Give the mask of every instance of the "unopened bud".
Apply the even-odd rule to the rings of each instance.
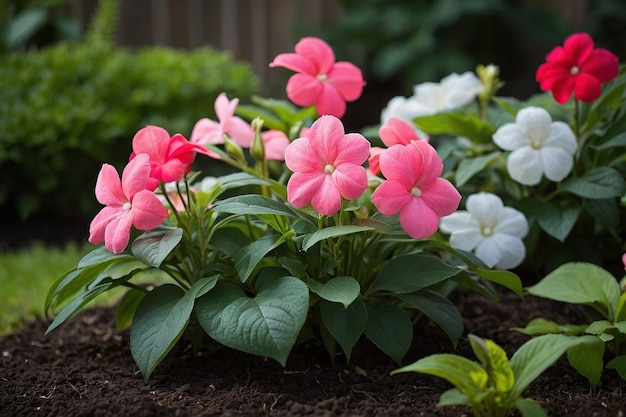
[[[263,120],[258,117],[252,121],[251,125],[254,131],[254,137],[251,148],[251,154],[255,161],[260,162],[265,161],[265,148],[264,143],[262,139],[261,130],[263,126]]]

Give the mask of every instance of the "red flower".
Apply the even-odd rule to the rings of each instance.
[[[619,71],[619,62],[618,57],[606,49],[600,48],[594,49],[594,43],[591,37],[585,33],[572,34],[565,40],[564,45],[554,48],[546,57],[547,62],[539,66],[536,75],[536,81],[540,83],[541,91],[551,91],[554,98],[560,105],[568,101],[573,91],[575,99],[586,102],[595,101],[601,94],[602,89],[601,84],[609,81],[616,77]]]

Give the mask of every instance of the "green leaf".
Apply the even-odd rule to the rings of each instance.
[[[606,369],[615,369],[622,379],[626,380],[626,355],[622,355],[614,358],[605,365]]]
[[[249,194],[245,195],[241,195],[228,198],[216,203],[214,207],[215,211],[237,214],[246,214],[253,215],[268,214],[297,217],[295,213],[284,203],[256,194]]]
[[[380,349],[398,364],[400,364],[411,344],[413,334],[412,327],[412,323],[406,312],[401,308],[397,306],[389,304],[368,306],[367,319],[367,325],[365,329],[365,335]]]
[[[620,210],[618,201],[615,199],[583,199],[583,206],[592,217],[601,224],[608,229],[617,229],[620,221]]]
[[[343,304],[346,309],[360,294],[360,285],[353,277],[347,276],[338,276],[340,277],[335,277],[325,283],[321,283],[311,279],[306,280],[306,283],[313,292],[322,298],[328,301]]]
[[[87,254],[80,260],[77,266],[79,269],[106,263],[113,261],[134,260],[136,259],[133,256],[127,253],[114,254],[108,251],[105,246],[100,246]]]
[[[361,298],[357,298],[346,309],[340,303],[334,303],[323,300],[320,303],[320,310],[323,323],[329,332],[342,348],[349,362],[353,347],[366,329],[368,318],[366,305]]]
[[[26,41],[32,36],[41,28],[42,28],[48,18],[48,11],[41,8],[34,8],[32,9],[23,11],[13,18],[6,27],[5,38],[5,44],[9,50],[14,49]]]
[[[569,179],[562,184],[562,189],[578,196],[586,198],[597,199],[621,197],[624,193],[624,179],[618,170],[608,167],[599,167],[587,172],[582,176]]]
[[[426,133],[435,135],[440,134],[460,135],[468,138],[475,143],[485,143],[490,141],[495,129],[489,122],[482,120],[475,116],[458,112],[449,112],[447,113],[440,113],[429,116],[418,117],[414,121],[417,127]]]
[[[302,249],[306,251],[320,241],[330,238],[351,234],[366,231],[374,230],[374,228],[367,226],[346,225],[344,226],[333,226],[324,228],[308,235],[304,239],[302,245]]]
[[[581,210],[580,205],[562,204],[558,201],[550,201],[552,202],[537,205],[535,209],[539,224],[545,232],[561,242],[565,240],[578,220]]]
[[[444,379],[448,381],[472,401],[477,398],[486,390],[489,377],[486,371],[477,363],[461,356],[450,354],[433,354],[404,367],[395,370],[390,373],[393,375],[402,372],[416,372],[436,376]]]
[[[621,294],[621,290],[615,278],[607,271],[593,264],[577,262],[562,265],[553,271],[536,284],[526,289],[530,294],[563,302],[581,304],[598,302],[605,306],[609,314],[614,310]]]
[[[491,385],[501,397],[508,393],[513,386],[515,378],[506,354],[503,349],[491,340],[483,339],[470,333],[469,339],[473,351],[490,377]]]
[[[297,278],[285,276],[275,279],[259,279],[256,284],[256,297],[250,297],[239,286],[221,281],[210,293],[198,299],[197,312],[199,323],[210,336],[223,345],[248,353],[272,358],[284,366],[288,356],[306,319],[309,307],[309,291],[307,286]]]
[[[602,150],[614,148],[621,148],[626,147],[626,132],[623,132],[600,144],[590,146],[594,149],[598,150]]]
[[[489,154],[473,158],[463,159],[460,162],[455,173],[455,183],[456,187],[461,187],[470,180],[473,176],[482,171],[492,162],[497,159],[501,152],[494,152]]]
[[[516,327],[511,329],[527,335],[532,336],[543,334],[554,334],[577,335],[584,332],[585,326],[575,325],[560,325],[557,323],[540,317],[532,320],[523,328]]]
[[[235,263],[235,267],[242,283],[247,281],[254,269],[265,256],[273,249],[277,247],[284,242],[284,236],[272,235],[266,235],[244,247],[240,248],[233,256]]]
[[[382,268],[369,290],[374,291],[387,291],[395,293],[410,293],[427,287],[445,280],[458,274],[461,270],[453,266],[449,265],[437,258],[431,256],[414,254],[401,256],[392,259]]]
[[[437,404],[437,407],[450,406],[459,405],[463,405],[470,406],[471,402],[470,398],[459,390],[455,388],[449,390],[444,392],[441,396]]]
[[[621,322],[626,320],[626,291],[621,294],[616,307],[615,310],[615,322]],[[624,281],[622,281],[620,285],[624,285]]]
[[[181,240],[183,235],[183,228],[175,228],[173,229],[158,229],[145,232],[134,240],[131,246],[131,250],[134,256],[146,264],[156,268],[158,268],[165,259],[178,244]]]
[[[520,396],[535,379],[562,356],[568,349],[586,342],[591,338],[598,339],[594,336],[568,336],[557,334],[547,334],[531,339],[525,343],[515,352],[510,360],[510,365],[515,377],[515,383],[509,394],[509,399],[512,400]]]
[[[478,268],[473,269],[473,271],[483,278],[503,286],[515,292],[518,296],[523,296],[523,287],[520,278],[514,273],[510,271],[502,270],[497,270]]]
[[[585,338],[585,343],[572,347],[567,351],[567,355],[570,365],[578,371],[582,375],[587,378],[592,386],[599,386],[600,380],[604,364],[603,357],[605,349],[605,343],[598,338]]]
[[[420,311],[441,328],[448,336],[455,347],[463,332],[464,327],[463,323],[463,319],[457,307],[448,299],[435,292],[425,290],[421,290],[414,293],[408,294],[399,294],[397,297],[416,309]]]
[[[548,417],[546,413],[538,403],[531,399],[525,398],[520,398],[515,402],[515,406],[520,413],[522,417]]]
[[[116,328],[119,332],[131,325],[134,314],[139,304],[146,293],[132,288],[126,292],[119,302],[117,307],[115,316]]]
[[[172,348],[182,335],[190,319],[194,306],[196,297],[203,295],[216,285],[217,277],[200,279],[186,292],[177,285],[165,284],[155,288],[144,296],[136,309],[130,331],[130,343],[131,353],[146,382],[157,366]]]

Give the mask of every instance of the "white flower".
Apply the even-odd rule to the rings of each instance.
[[[496,267],[500,269],[509,269],[517,267],[525,258],[526,250],[522,240],[528,232],[528,223],[524,215],[519,211],[513,208],[504,206],[502,200],[496,195],[484,192],[469,196],[466,203],[467,211],[458,211],[441,219],[440,227],[443,232],[451,234],[449,239],[450,245],[454,248],[470,251],[474,251],[477,257],[490,267]]]
[[[515,123],[509,123],[500,127],[493,136],[493,141],[504,150],[512,151],[507,160],[507,170],[513,179],[525,185],[535,185],[540,182],[542,175],[555,182],[561,181],[569,174],[573,167],[573,156],[577,147],[576,139],[570,127],[564,122],[552,122],[550,115],[545,109],[534,107],[527,107],[518,112]]]
[[[443,78],[440,83],[430,82],[422,83],[414,86],[414,95],[408,98],[398,96],[391,99],[381,114],[381,123],[386,124],[390,118],[394,117],[409,121],[421,116],[431,115],[436,113],[450,110],[464,106],[473,100],[482,90],[482,83],[474,73],[468,71],[460,75],[453,73]]]

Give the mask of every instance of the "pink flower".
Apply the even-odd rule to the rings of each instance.
[[[370,155],[368,159],[368,175],[373,176],[378,176],[380,173],[380,168],[379,161],[380,155],[387,149],[380,147],[370,147]]]
[[[341,198],[354,199],[360,197],[368,185],[366,171],[362,165],[368,157],[369,151],[369,143],[362,135],[355,133],[345,134],[344,127],[340,120],[333,116],[327,114],[315,121],[308,132],[306,137],[301,137],[293,141],[286,149],[285,158],[286,165],[293,173],[287,185],[288,201],[296,207],[301,208],[310,204],[317,212],[323,215],[331,215],[337,212],[341,206]]]
[[[270,129],[261,133],[261,136],[264,144],[265,150],[265,159],[268,160],[281,160],[281,161],[285,159],[285,151],[290,142],[288,138],[284,132],[279,130]]]
[[[109,251],[117,254],[123,251],[128,244],[132,225],[139,230],[149,230],[158,226],[168,217],[168,213],[154,192],[146,188],[149,181],[151,168],[149,154],[139,154],[127,164],[123,172],[121,180],[115,168],[108,164],[104,164],[98,176],[95,189],[96,198],[101,204],[105,205],[92,221],[90,225],[90,234],[89,241],[94,244],[105,242],[105,246]]]
[[[207,118],[200,119],[195,125],[192,131],[190,142],[202,145],[207,144],[211,144],[215,145],[224,143],[224,135],[228,135],[234,142],[243,147],[247,148],[251,146],[254,136],[254,132],[251,126],[239,117],[234,115],[237,106],[239,102],[237,98],[229,101],[225,93],[221,93],[217,98],[214,104],[215,113],[219,122],[214,121]],[[218,158],[218,155],[209,151],[209,156]]]
[[[399,220],[404,231],[414,239],[421,239],[429,237],[437,231],[440,217],[448,215],[456,211],[462,197],[450,182],[439,177],[443,169],[443,163],[432,146],[427,141],[414,141],[407,145],[394,145],[380,155],[380,168],[386,179],[374,192],[372,196],[372,202],[382,214],[390,216],[399,212]]]
[[[379,135],[383,143],[388,147],[398,144],[407,145],[415,140],[420,140],[416,130],[413,125],[408,122],[398,118],[390,118],[388,122],[379,128]],[[380,173],[379,162],[380,155],[384,150],[384,148],[373,147],[370,152],[369,164],[370,170],[373,175],[377,175]],[[429,140],[428,135],[424,134],[422,139],[427,141]]]
[[[311,37],[306,37],[296,44],[294,53],[285,53],[277,55],[269,67],[283,67],[298,73],[291,76],[286,87],[287,95],[291,101],[298,105],[303,106],[315,105],[318,114],[323,115],[329,114],[341,118],[345,113],[347,101],[354,101],[360,97],[364,84],[361,71],[353,64],[346,62],[335,62],[334,52],[328,44],[319,38]]]
[[[171,137],[165,129],[155,126],[148,126],[139,130],[135,135],[132,142],[133,151],[130,157],[131,161],[137,154],[148,154],[150,159],[151,170],[147,188],[153,190],[158,186],[158,181],[169,182],[178,181],[188,172],[197,152],[208,154],[208,150],[205,147],[194,144],[188,141],[180,134],[176,134]]]
[[[540,65],[536,73],[536,81],[540,83],[541,91],[552,91],[553,98],[560,104],[567,103],[573,92],[575,99],[591,103],[601,95],[601,84],[609,81],[616,77],[619,71],[619,64],[618,57],[606,49],[598,48],[594,49],[594,43],[591,37],[585,33],[572,34],[565,40],[564,45],[554,48],[546,57],[546,63]]]

